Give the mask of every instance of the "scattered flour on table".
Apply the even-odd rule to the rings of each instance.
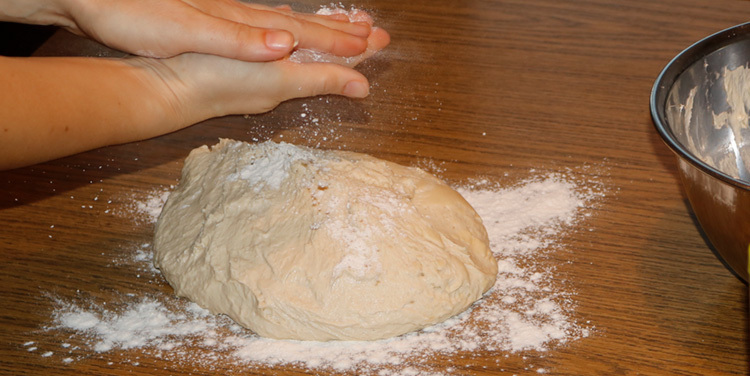
[[[121,204],[121,208],[114,209],[109,209],[104,213],[110,213],[117,216],[131,218],[135,223],[142,224],[152,224],[156,222],[166,201],[174,186],[167,188],[163,187],[154,189],[145,193],[134,193],[125,197],[121,198],[115,201],[125,201]],[[107,203],[114,204],[119,204],[119,202],[114,202],[111,200]]]
[[[485,297],[461,315],[422,331],[386,340],[367,342],[309,342],[274,340],[258,337],[223,316],[212,315],[195,304],[164,294],[142,296],[123,294],[121,302],[71,301],[56,300],[51,324],[44,329],[50,333],[69,333],[68,342],[55,349],[41,349],[40,341],[29,341],[23,345],[29,351],[68,363],[111,352],[138,351],[132,365],[147,357],[200,365],[204,367],[235,365],[238,372],[253,366],[261,367],[286,364],[313,369],[330,369],[383,376],[399,374],[416,375],[434,375],[450,373],[455,370],[431,369],[429,359],[443,355],[467,355],[477,351],[494,353],[498,365],[507,354],[543,353],[566,343],[589,336],[594,327],[575,315],[575,293],[569,285],[565,287],[548,256],[557,251],[566,251],[565,234],[574,232],[606,193],[605,187],[597,181],[585,181],[571,173],[552,173],[533,177],[510,188],[503,188],[486,180],[456,188],[477,211],[484,221],[499,268],[497,282]],[[154,223],[169,192],[158,191],[133,206],[134,213]],[[140,271],[151,268],[150,244],[143,244],[134,253],[132,261]],[[158,284],[165,284],[158,272],[149,273]],[[546,373],[547,369],[539,368],[537,372]]]
[[[167,199],[169,195],[169,191],[163,191],[151,196],[144,202],[136,202],[136,208],[137,212],[142,214],[146,216],[151,222],[155,222],[157,220],[163,206]]]

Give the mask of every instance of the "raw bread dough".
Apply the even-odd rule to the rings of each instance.
[[[215,313],[223,313],[262,336],[283,339],[312,340],[370,340],[390,337],[427,327],[462,312],[494,284],[498,266],[489,249],[486,231],[479,216],[458,193],[430,174],[362,154],[339,151],[325,151],[269,142],[254,145],[223,139],[211,149],[205,146],[193,150],[186,160],[180,185],[170,196],[156,225],[155,262],[178,295],[184,296]]]

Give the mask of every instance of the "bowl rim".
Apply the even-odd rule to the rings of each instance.
[[[684,160],[706,173],[719,179],[729,184],[750,190],[750,183],[735,178],[710,166],[694,155],[679,143],[671,129],[667,126],[666,113],[666,103],[669,92],[677,79],[686,69],[705,57],[739,40],[750,39],[750,22],[733,26],[710,35],[694,43],[675,56],[662,70],[655,81],[651,91],[650,100],[650,110],[653,123],[656,129],[665,143]]]

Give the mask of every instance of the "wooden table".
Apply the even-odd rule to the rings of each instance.
[[[169,135],[138,143],[106,148],[31,167],[0,173],[0,301],[0,374],[223,374],[230,371],[193,364],[169,364],[143,353],[112,353],[66,364],[29,350],[28,341],[52,341],[44,331],[54,306],[52,298],[73,299],[84,297],[106,302],[127,293],[171,293],[170,286],[138,277],[133,265],[117,259],[152,240],[153,224],[137,216],[131,205],[177,182],[184,157],[193,147],[215,143],[219,137],[247,140],[271,140],[363,152],[404,164],[432,163],[441,167],[444,179],[457,182],[483,175],[510,183],[529,176],[531,171],[564,171],[572,168],[604,183],[608,191],[585,225],[594,231],[577,231],[566,238],[568,252],[560,257],[558,271],[577,293],[576,315],[596,326],[594,335],[555,348],[547,353],[495,354],[439,360],[460,374],[535,374],[537,367],[557,375],[693,374],[698,375],[749,374],[747,288],[714,257],[698,227],[680,185],[675,160],[653,129],[647,101],[655,78],[670,58],[695,41],[714,32],[748,20],[750,2],[731,0],[646,0],[516,1],[374,0],[356,3],[371,11],[394,39],[384,53],[359,67],[373,82],[372,95],[361,102],[331,97],[289,101],[263,116],[217,118]],[[94,54],[105,50],[59,32],[38,54]],[[249,370],[252,374],[307,373],[303,368],[281,367]],[[139,356],[138,364],[117,361],[125,356]]]

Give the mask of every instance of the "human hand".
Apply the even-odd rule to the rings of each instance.
[[[288,7],[275,8],[231,0],[92,0],[62,0],[68,20],[61,25],[75,34],[89,37],[118,50],[142,56],[163,58],[176,56],[186,52],[197,52],[248,61],[272,61],[286,56],[296,47],[342,56],[354,56],[365,52],[372,22],[367,16],[363,21],[353,22],[339,14],[323,15],[296,13]]]
[[[125,61],[144,69],[150,76],[143,80],[158,85],[147,91],[156,97],[147,101],[160,104],[169,113],[154,117],[171,119],[161,124],[142,123],[147,129],[129,129],[130,137],[141,139],[164,134],[209,118],[233,114],[255,114],[269,111],[282,102],[294,98],[331,94],[360,98],[368,96],[369,86],[367,78],[350,67],[326,62],[298,63],[286,59],[269,62],[247,62],[202,54],[183,54],[169,59],[132,58]],[[368,47],[365,52],[348,60],[349,66],[354,66],[383,49],[390,41],[388,33],[376,26],[368,38]]]

